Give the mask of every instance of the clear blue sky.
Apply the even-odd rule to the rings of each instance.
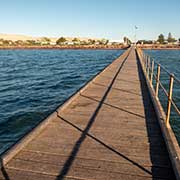
[[[159,34],[163,32],[166,36],[170,31],[175,38],[180,38],[180,0],[0,0],[0,33],[21,34],[36,36],[63,36],[94,37],[114,39],[119,39],[124,37],[122,36],[126,36],[133,38],[135,33],[134,26],[138,26],[137,35],[137,39],[156,39]]]

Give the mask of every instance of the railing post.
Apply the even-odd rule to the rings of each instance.
[[[154,60],[152,60],[151,68],[151,72],[150,81],[151,87],[153,84],[153,80],[154,68]]]
[[[146,55],[145,53],[144,60],[144,67],[146,73]]]
[[[159,86],[160,74],[160,65],[158,63],[157,71],[156,84],[156,88],[155,93],[157,99],[158,97]]]
[[[147,76],[149,80],[150,67],[150,56],[148,56],[147,59]]]
[[[172,95],[173,87],[174,76],[172,73],[170,76],[169,86],[168,101],[167,107],[166,120],[166,125],[169,126],[169,124],[171,109]]]
[[[143,67],[145,67],[145,54],[143,52]]]
[[[145,63],[146,67],[145,65],[146,75],[147,75],[148,62],[148,56],[146,54]]]
[[[151,63],[151,58],[152,57],[148,56],[148,72],[147,76],[148,74],[148,78],[150,81],[150,77],[149,74],[150,76]]]

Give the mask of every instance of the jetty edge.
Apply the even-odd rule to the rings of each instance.
[[[102,71],[98,72],[96,75],[91,78],[81,87],[76,91],[61,105],[52,113],[33,128],[32,129],[30,132],[25,133],[25,135],[20,138],[16,143],[12,145],[3,153],[2,152],[1,158],[2,164],[5,164],[22,149],[47,126],[51,120],[52,121],[56,116],[57,118],[57,111],[58,111],[65,108],[67,106],[82,92],[87,88],[88,88],[91,83],[103,72],[115,61],[117,61],[117,59],[116,59],[102,69]],[[126,57],[130,50],[130,47],[129,49],[125,49],[127,50],[120,56],[125,57]]]
[[[166,144],[169,154],[176,177],[179,180],[180,178],[180,150],[179,145],[176,138],[174,133],[170,125],[167,126],[166,121],[166,114],[158,98],[156,98],[156,93],[154,89],[153,89],[150,81],[147,75],[143,62],[143,52],[141,48],[138,48],[137,50],[137,54],[139,58],[143,72],[144,76],[146,79],[147,86],[153,103],[159,123],[161,128],[162,134]]]
[[[71,97],[53,113],[17,143],[1,156],[2,164],[2,175],[7,176],[14,174],[14,178],[25,177],[29,175],[37,179],[47,176],[53,176],[52,179],[57,176],[58,179],[69,178],[82,179],[84,178],[103,179],[108,176],[111,179],[144,179],[159,178],[174,179],[174,177],[168,157],[166,150],[168,143],[164,147],[162,135],[166,141],[163,131],[159,130],[158,122],[154,113],[154,108],[150,99],[144,79],[135,48],[131,47],[90,81]],[[64,160],[62,168],[59,173],[51,169],[51,164],[47,164],[30,159],[38,156],[41,159],[46,154],[48,158],[53,158],[53,151],[60,152],[58,157],[63,157],[61,153],[67,153],[68,158]],[[85,166],[85,161],[91,162],[93,166],[89,167]],[[73,132],[71,139],[69,143],[65,139],[70,137],[68,133]],[[52,137],[58,136],[52,142],[47,139]],[[79,113],[84,113],[87,115],[80,118]],[[157,157],[164,161],[153,161]],[[74,169],[70,170],[74,162],[76,162]],[[81,156],[76,157],[78,154],[81,147]],[[40,168],[38,163],[42,163],[43,169]],[[155,146],[154,141],[160,142]],[[179,178],[177,173],[175,172],[177,180]],[[128,141],[120,141],[124,138]],[[138,147],[138,141],[142,146]],[[84,163],[82,167],[78,164]],[[46,143],[41,140],[48,140]],[[132,104],[136,103],[135,108]],[[71,146],[71,140],[74,140]],[[109,121],[110,115],[112,120]],[[21,159],[23,156],[26,160]],[[58,140],[62,137],[62,141]],[[125,89],[119,89],[120,87]],[[74,114],[78,112],[78,115]],[[73,117],[71,120],[71,114]],[[82,148],[82,144],[85,144]],[[17,173],[19,170],[21,173]],[[64,146],[66,151],[63,149]]]

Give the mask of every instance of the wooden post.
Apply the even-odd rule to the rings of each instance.
[[[147,76],[149,80],[150,67],[150,56],[148,56],[147,59]]]
[[[143,52],[143,67],[145,67],[145,54]]]
[[[145,57],[146,59],[145,55],[144,53],[143,64],[144,70],[145,68]]]
[[[152,60],[151,68],[151,72],[150,81],[151,86],[153,86],[153,79],[154,67],[154,60]]]
[[[146,67],[145,65],[146,69],[145,67],[146,71],[146,76],[147,74],[148,61],[148,57],[147,55],[145,59],[145,63]]]
[[[148,74],[149,72],[148,73],[149,69],[149,57],[147,55],[147,64],[146,75],[148,78]]]
[[[156,88],[155,93],[157,99],[158,97],[159,86],[160,74],[160,65],[158,63],[157,71],[156,84]]]
[[[174,76],[172,73],[170,76],[169,88],[168,99],[167,109],[166,118],[166,124],[169,128],[170,124],[169,124],[171,109],[172,96],[173,86]]]
[[[146,56],[145,54],[144,61],[144,67],[146,73]]]

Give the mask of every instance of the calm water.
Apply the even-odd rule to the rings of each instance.
[[[180,51],[178,50],[149,50],[145,52],[155,59],[155,61],[160,63],[161,64],[172,73],[174,73],[177,78],[180,79]],[[172,108],[171,119],[170,123],[171,123],[172,126],[180,145],[180,118],[177,114],[174,108]],[[176,103],[180,110],[180,84],[178,84],[175,80],[174,82],[173,95],[173,99]],[[161,73],[160,80],[161,80],[163,85],[165,86],[166,90],[168,90],[169,76],[163,71],[161,71]],[[167,105],[167,99],[162,90],[161,88],[160,91],[160,99],[163,105],[163,107],[166,111]]]
[[[15,142],[39,122],[52,112],[70,96],[82,86],[90,79],[116,58],[124,51],[121,50],[0,50],[0,124],[0,152],[2,152]]]

